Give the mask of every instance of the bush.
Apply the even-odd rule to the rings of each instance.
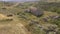
[[[60,14],[60,8],[54,7],[56,8],[53,8],[52,12],[58,12],[56,13]]]

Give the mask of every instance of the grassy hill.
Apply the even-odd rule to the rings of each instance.
[[[39,1],[38,5],[36,2],[32,3],[31,2],[19,3],[9,3],[11,2],[6,3],[0,2],[0,34],[54,34],[55,33],[60,34],[60,9],[59,11],[60,7],[60,4],[59,6],[60,3],[44,3],[45,2],[40,3]],[[43,14],[44,13],[42,16],[38,17],[30,13],[25,12],[25,9],[30,8],[28,7],[33,6],[39,8],[39,10],[43,10]],[[1,20],[1,18],[2,18],[2,19]]]

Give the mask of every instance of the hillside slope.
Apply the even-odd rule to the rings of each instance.
[[[1,20],[0,20],[0,34],[60,34],[60,10],[59,9],[60,9],[60,6],[59,6],[60,3],[47,3],[45,4],[45,3],[39,3],[38,5],[37,3],[35,4],[35,3],[29,3],[29,2],[25,2],[25,3],[12,3],[12,4],[11,3],[7,3],[3,5],[3,3],[0,3],[0,18]],[[41,10],[43,13],[41,14]],[[56,6],[54,6],[55,4]],[[53,7],[53,10],[52,10]],[[38,11],[36,12],[36,11]],[[36,14],[38,14],[36,15]],[[57,4],[57,5],[56,4]],[[47,7],[46,7],[47,6]],[[31,8],[32,7],[32,8]],[[55,8],[56,8],[56,9]],[[34,11],[34,12],[33,11]],[[39,12],[40,11],[40,12]],[[41,14],[41,15],[40,14]],[[37,16],[38,15],[38,16]]]

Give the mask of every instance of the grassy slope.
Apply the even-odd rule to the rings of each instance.
[[[0,31],[1,33],[0,34],[17,34],[18,33],[18,34],[25,34],[29,32],[29,33],[32,33],[32,34],[45,34],[45,32],[40,30],[38,27],[36,27],[36,25],[33,25],[33,26],[29,26],[29,23],[31,20],[39,22],[40,25],[42,25],[46,27],[47,24],[51,24],[48,22],[47,23],[43,21],[42,18],[50,16],[50,15],[59,15],[55,12],[44,11],[44,15],[42,17],[39,17],[39,18],[29,13],[24,13],[24,9],[26,9],[27,7],[29,7],[29,6],[34,6],[34,4],[31,5],[30,3],[25,3],[23,4],[24,5],[19,7],[18,5],[13,7],[12,9],[11,7],[6,7],[6,9],[4,10],[2,8],[0,8],[0,13],[3,14],[7,15],[11,13],[11,14],[14,14],[14,16],[13,16],[13,21],[10,21],[9,20],[7,21],[7,20],[2,20],[2,21],[0,21],[0,23],[1,25],[0,25]],[[19,15],[17,15],[17,13],[20,13],[21,15],[25,15],[23,17]],[[29,31],[27,32],[27,31],[25,32],[25,30],[30,29],[31,31]],[[36,30],[32,29],[33,27],[36,27]],[[1,6],[1,4],[0,4],[0,7],[3,7],[3,6]],[[24,26],[21,26],[21,24]],[[15,30],[15,28],[18,28]],[[2,13],[1,11],[3,11]],[[21,30],[23,30],[22,32]],[[5,33],[4,31],[6,31]],[[24,17],[25,16],[25,18]],[[22,23],[20,24],[20,23]],[[25,28],[25,27],[27,27]],[[26,29],[26,28],[28,28]],[[20,29],[22,29],[20,30]],[[11,32],[11,31],[13,31]],[[17,32],[15,33],[15,32]],[[1,9],[2,9],[2,10]],[[31,28],[30,28],[31,27]],[[21,31],[21,32],[20,31]],[[41,32],[40,31],[41,31]],[[4,32],[4,33],[3,32]],[[8,33],[7,32],[8,32]],[[41,33],[42,32],[42,33]]]

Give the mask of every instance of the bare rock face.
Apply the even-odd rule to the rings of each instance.
[[[30,8],[25,10],[25,12],[31,13],[36,16],[38,17],[43,15],[43,11],[42,11],[39,9],[35,7],[30,7]]]

